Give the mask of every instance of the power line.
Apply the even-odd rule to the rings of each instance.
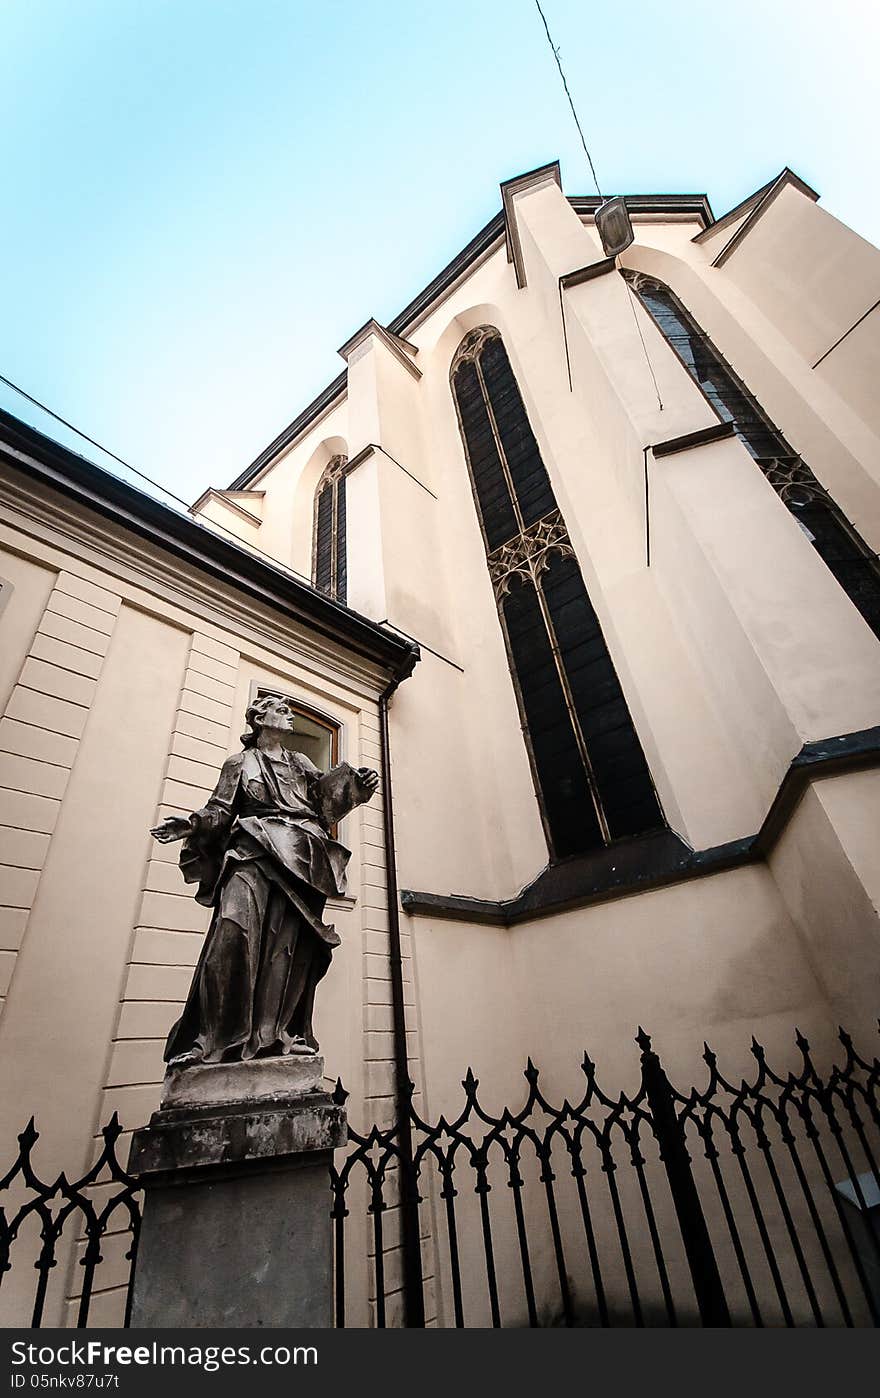
[[[635,305],[635,295],[628,281],[624,278],[624,285],[647,364],[653,381],[660,411],[663,412],[663,404],[658,384],[642,331]]]
[[[190,504],[123,459],[50,408],[4,376],[0,375],[1,382],[81,438],[130,471],[183,506],[189,512]]]
[[[311,578],[295,569],[284,564],[257,546],[246,542],[225,526],[213,520],[209,527],[193,517],[189,503],[80,429],[0,373],[0,382],[18,394],[79,437],[93,446],[132,473],[183,507],[189,517],[197,527],[215,529],[228,536],[238,545],[265,558],[276,568],[291,574],[313,586]]]
[[[541,7],[540,0],[536,0],[537,8],[542,20],[548,42],[552,50],[565,92],[592,175],[600,200],[604,198],[601,191],[595,169],[568,86],[559,55],[559,50],[554,44],[550,32],[547,20]]]
[[[559,49],[554,45],[546,17],[540,4],[540,0],[536,0],[536,5],[542,21],[548,42],[552,50],[563,86],[592,175],[600,200],[604,201],[593,161],[586,143],[582,128],[569,89],[559,54]],[[652,379],[660,410],[664,409],[657,381],[638,318],[631,290],[627,283],[627,295],[641,344]],[[571,371],[569,362],[569,385],[571,389]],[[564,310],[563,306],[563,328],[565,332]],[[566,355],[568,358],[567,341],[566,343]],[[560,290],[560,300],[562,303],[562,295]]]

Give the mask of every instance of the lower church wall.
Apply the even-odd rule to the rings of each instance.
[[[837,1036],[842,1023],[868,1062],[876,1055],[879,933],[875,859],[870,859],[870,814],[880,799],[880,774],[868,771],[826,778],[807,789],[768,861],[505,928],[418,916],[409,919],[415,952],[416,995],[423,1054],[426,1121],[453,1120],[466,1108],[465,1074],[473,1068],[480,1107],[491,1119],[522,1111],[530,1095],[525,1069],[533,1061],[542,1097],[555,1108],[583,1101],[589,1083],[582,1066],[585,1052],[595,1065],[595,1082],[610,1102],[638,1096],[641,1080],[639,1028],[646,1030],[674,1088],[686,1098],[710,1082],[703,1041],[717,1054],[718,1069],[735,1088],[758,1077],[753,1035],[780,1077],[804,1070],[794,1027],[806,1036],[817,1071],[824,1073],[847,1058]],[[561,1324],[559,1265],[549,1224],[546,1173],[526,1140],[518,1162],[523,1181],[520,1197],[539,1324]],[[528,1325],[521,1243],[501,1141],[496,1139],[487,1176],[502,1324]],[[583,1324],[596,1323],[596,1295],[588,1265],[582,1213],[562,1132],[555,1137],[551,1175],[572,1303]],[[473,1178],[461,1155],[455,1181],[466,1324],[491,1324],[485,1254]],[[669,1244],[681,1239],[656,1144],[649,1128],[638,1135],[642,1163],[681,1324],[697,1321],[685,1254]],[[631,1302],[601,1156],[586,1132],[583,1164],[610,1312],[626,1316]],[[618,1129],[616,1181],[646,1315],[663,1316],[665,1307],[630,1151]],[[732,1311],[746,1322],[748,1309],[703,1146],[694,1135],[689,1152]],[[819,1293],[817,1303],[831,1316],[835,1305],[806,1203],[782,1137],[775,1138],[784,1195]],[[440,1174],[428,1172],[425,1193],[434,1227],[433,1269],[442,1324],[454,1323],[450,1260]],[[766,1223],[796,1317],[813,1324],[810,1300],[800,1283],[783,1214],[769,1204]],[[758,1267],[754,1278],[758,1304],[771,1319],[779,1303],[771,1275]],[[816,1198],[823,1198],[821,1181],[805,1137],[797,1140]],[[750,1207],[738,1176],[727,1183],[740,1220]],[[471,1114],[464,1129],[478,1140],[491,1129]],[[541,1133],[551,1119],[535,1108],[528,1119]],[[847,1175],[841,1160],[828,1154],[839,1176]],[[760,1253],[758,1234],[743,1241]],[[830,1237],[836,1222],[823,1220]]]

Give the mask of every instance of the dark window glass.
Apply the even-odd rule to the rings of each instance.
[[[487,547],[491,550],[517,535],[518,526],[475,362],[467,360],[455,373],[453,385],[483,526]]]
[[[319,492],[317,501],[316,522],[316,539],[314,581],[317,588],[326,593],[332,592],[332,535],[333,489],[328,483]]]
[[[540,580],[595,783],[612,839],[656,828],[662,823],[659,805],[647,765],[594,609],[590,603],[576,558],[555,555]]]
[[[603,840],[546,627],[533,583],[515,579],[503,600],[502,610],[508,638],[512,667],[517,678],[519,695],[546,818],[552,833],[555,854],[561,858],[602,844]]]
[[[659,282],[637,275],[630,279],[644,305],[722,420],[733,421],[739,437],[871,629],[880,638],[880,571],[873,553],[779,431],[774,427],[750,393],[674,294]]]
[[[451,377],[467,457],[537,791],[552,854],[561,858],[598,848],[611,841],[662,827],[663,819],[645,758],[563,521],[507,355],[497,331],[485,327],[468,335],[457,353]]]
[[[346,601],[347,572],[346,543],[346,480],[344,475],[339,478],[336,487],[336,505],[337,509],[336,532],[336,586],[335,595],[340,602]]]
[[[346,524],[345,469],[348,460],[341,455],[332,459],[325,470],[316,491],[315,500],[313,550],[313,580],[316,588],[342,602],[346,600],[347,567],[346,556]]]
[[[555,498],[512,371],[505,348],[499,337],[488,340],[479,362],[523,524],[527,527],[556,508]]]
[[[803,505],[791,504],[789,507],[818,552],[876,635],[880,636],[880,581],[876,564],[867,554],[862,541],[836,514],[832,508],[824,507],[819,500]]]

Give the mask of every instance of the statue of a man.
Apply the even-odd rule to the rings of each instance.
[[[170,1032],[164,1057],[171,1067],[278,1055],[313,1053],[318,1047],[311,1027],[315,988],[327,969],[339,936],[321,920],[326,899],[344,892],[349,851],[331,837],[330,828],[354,807],[371,799],[378,786],[378,774],[366,768],[356,770],[344,763],[323,775],[306,756],[285,746],[294,727],[294,712],[284,700],[273,696],[259,699],[246,710],[250,731],[242,737],[243,750],[225,761],[216,788],[204,808],[188,817],[169,817],[151,832],[162,842],[184,840],[179,862],[185,881],[199,883],[196,900],[215,909],[183,1013]]]

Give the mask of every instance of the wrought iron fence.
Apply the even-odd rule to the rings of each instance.
[[[861,1058],[847,1032],[840,1031],[845,1060],[824,1075],[816,1070],[807,1040],[798,1032],[799,1071],[779,1075],[769,1066],[763,1048],[753,1040],[754,1075],[736,1086],[721,1074],[715,1054],[706,1046],[707,1083],[685,1095],[671,1085],[646,1033],[639,1031],[641,1081],[635,1096],[604,1094],[589,1056],[582,1063],[583,1087],[576,1101],[550,1102],[531,1060],[524,1074],[529,1088],[522,1109],[494,1114],[481,1103],[478,1080],[468,1071],[460,1113],[428,1123],[410,1103],[412,1159],[405,1156],[398,1127],[350,1133],[351,1148],[341,1168],[333,1171],[337,1325],[345,1325],[347,1193],[359,1177],[366,1181],[376,1325],[388,1324],[385,1219],[394,1204],[421,1241],[403,1285],[410,1314],[456,1325],[857,1325],[880,1321],[880,1262],[877,1087],[880,1062]],[[434,1298],[426,1303],[428,1267]]]
[[[860,1325],[880,1322],[880,1145],[879,1060],[862,1057],[841,1030],[842,1062],[820,1073],[805,1038],[798,1033],[799,1070],[778,1075],[753,1040],[754,1072],[737,1086],[722,1075],[713,1051],[705,1047],[706,1082],[686,1095],[673,1088],[647,1035],[639,1031],[640,1081],[636,1094],[605,1095],[592,1060],[585,1056],[577,1099],[554,1104],[531,1060],[525,1071],[527,1094],[520,1110],[489,1111],[470,1069],[463,1082],[464,1099],[458,1114],[427,1122],[409,1100],[409,1131],[375,1125],[364,1135],[351,1128],[348,1153],[329,1173],[334,1244],[336,1323],[486,1325]],[[79,1179],[41,1180],[33,1159],[38,1136],[32,1121],[20,1136],[18,1157],[0,1184],[0,1289],[8,1277],[19,1244],[30,1241],[36,1278],[30,1324],[40,1327],[64,1231],[78,1239],[70,1321],[86,1327],[109,1241],[123,1273],[112,1282],[123,1303],[120,1321],[127,1325],[140,1222],[139,1190],[116,1156],[122,1128],[114,1113],[95,1164]]]
[[[30,1324],[35,1329],[42,1325],[50,1276],[58,1264],[58,1247],[66,1227],[81,1244],[79,1264],[83,1270],[78,1282],[77,1328],[87,1326],[98,1266],[103,1261],[102,1244],[110,1235],[121,1234],[125,1240],[125,1259],[129,1264],[122,1324],[128,1326],[141,1215],[138,1183],[119,1164],[116,1146],[123,1129],[115,1112],[101,1132],[103,1144],[95,1162],[82,1177],[71,1183],[63,1172],[52,1182],[43,1181],[37,1173],[32,1157],[39,1136],[33,1117],[19,1137],[18,1157],[0,1183],[0,1257],[0,1288],[12,1267],[13,1247],[32,1222],[39,1223],[39,1244],[34,1266],[37,1276]]]

